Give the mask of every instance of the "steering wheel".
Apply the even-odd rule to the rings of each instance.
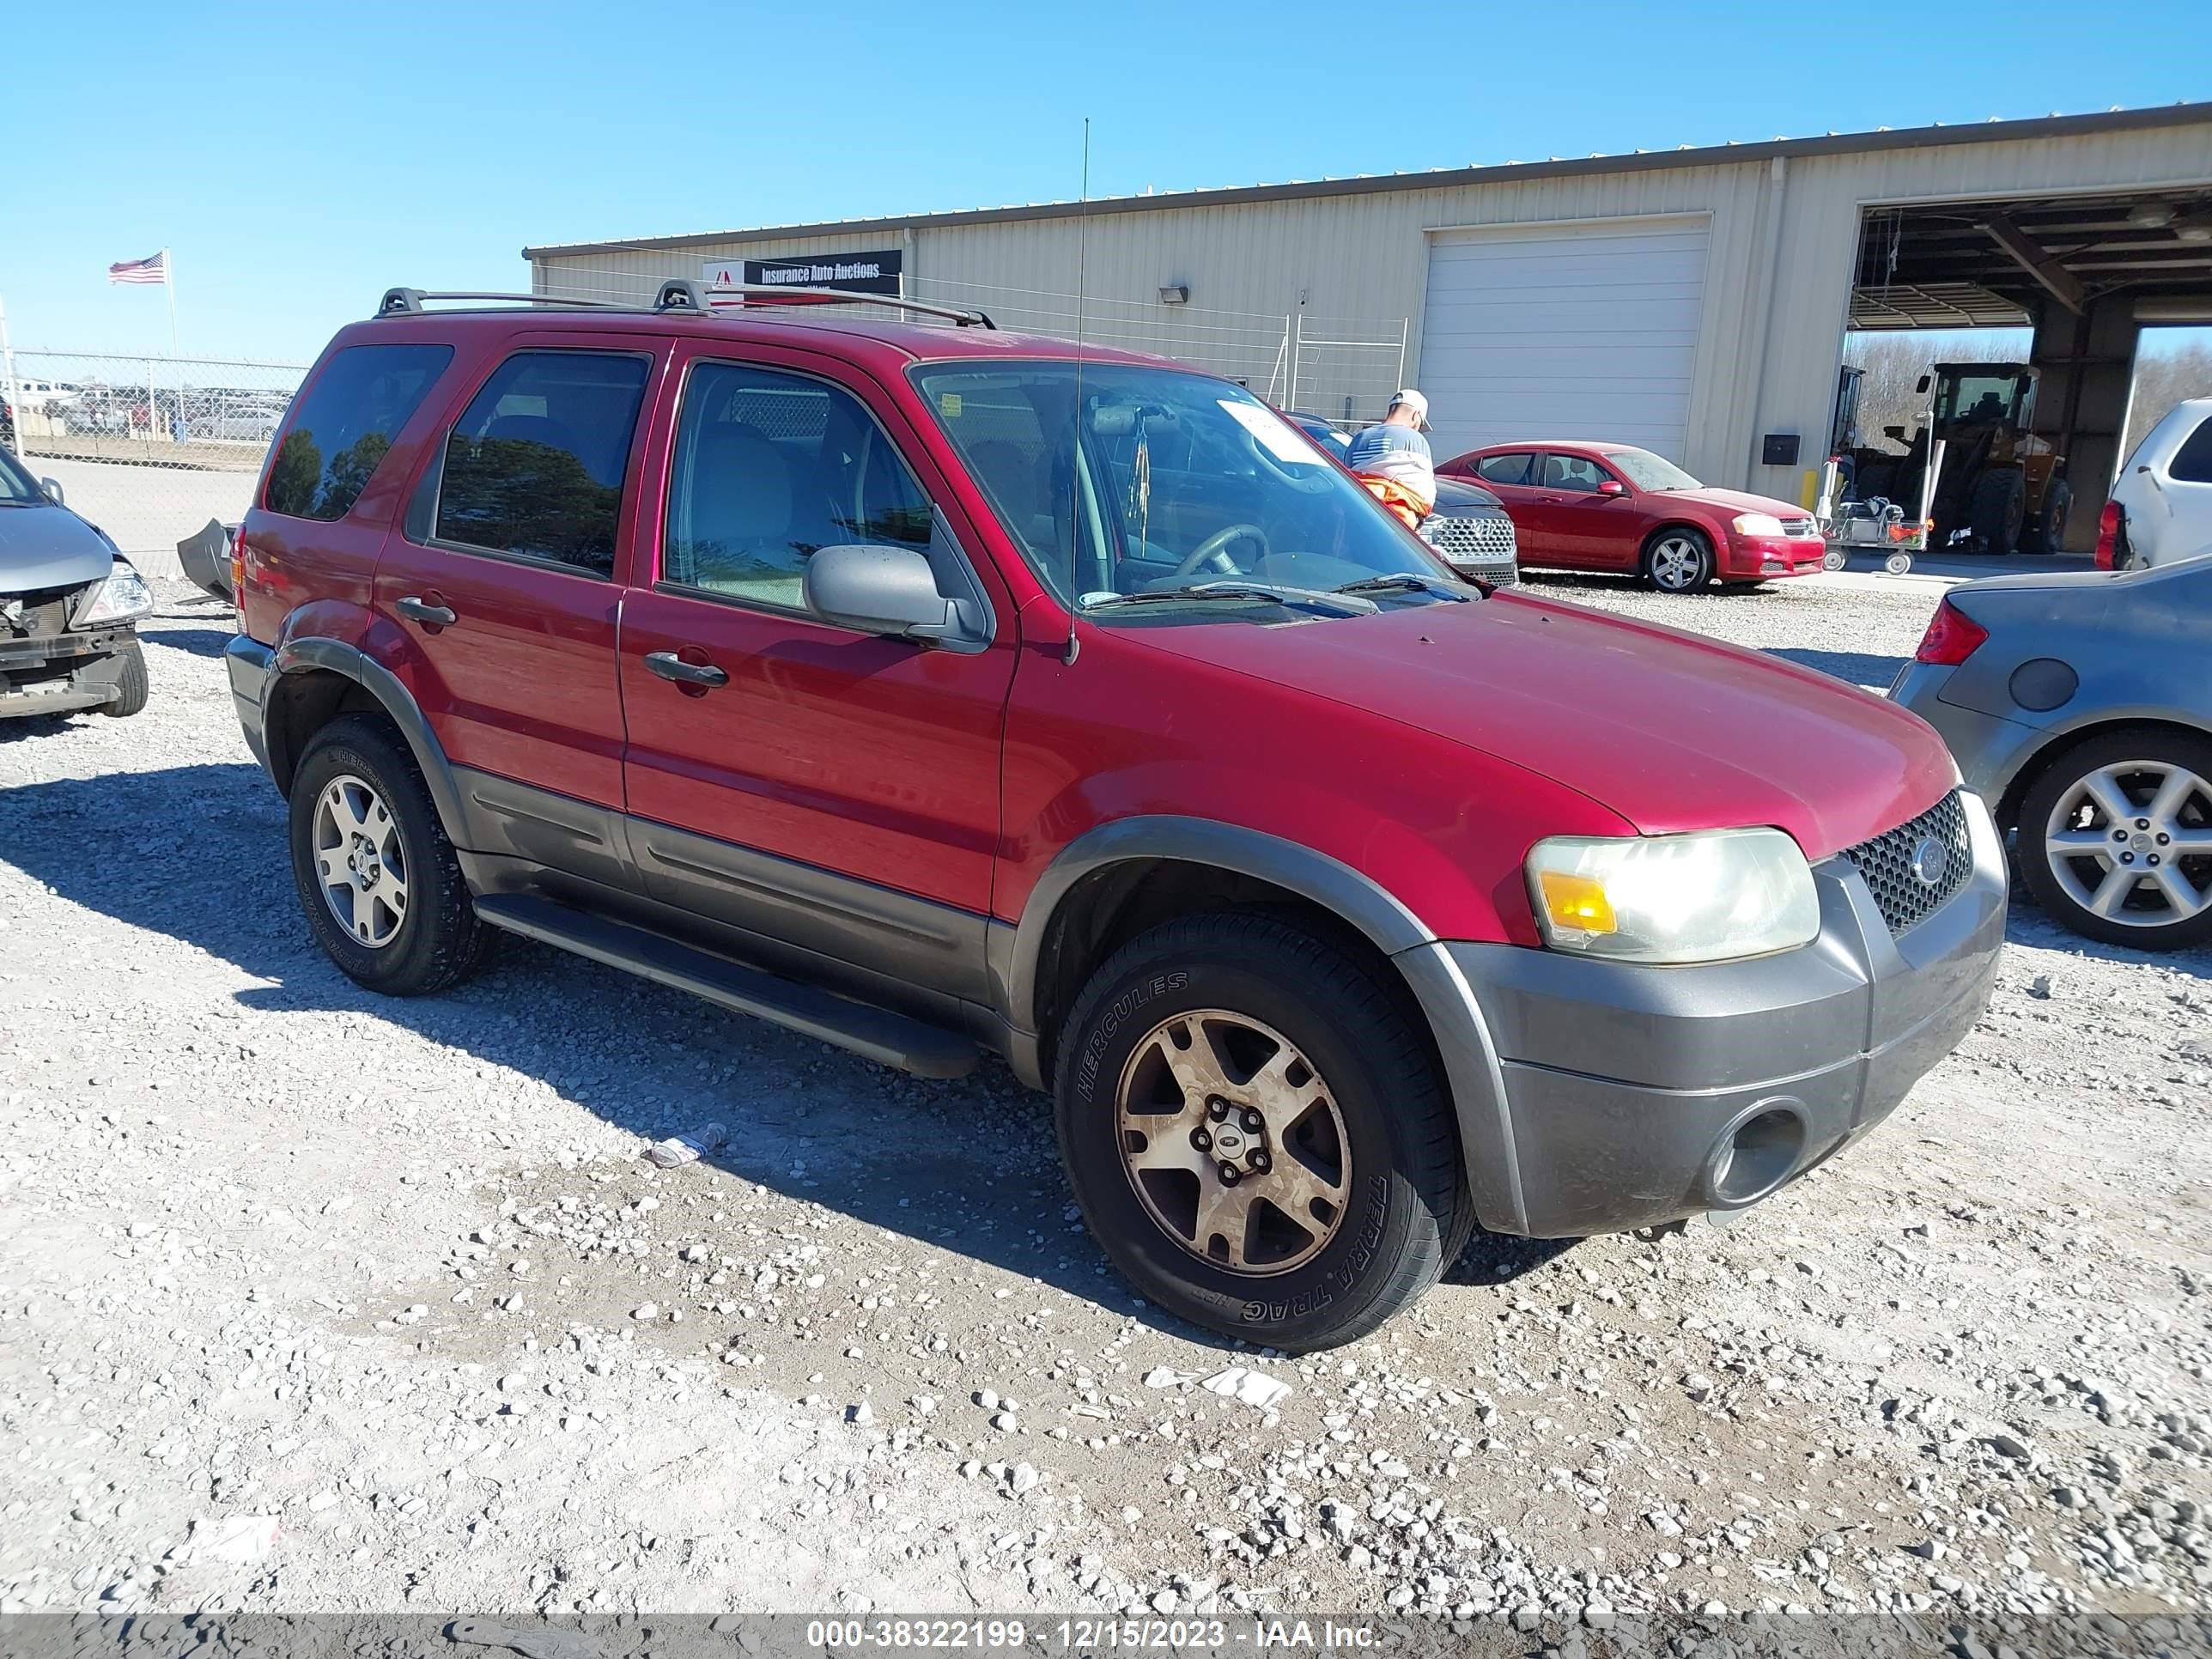
[[[1236,574],[1238,568],[1224,550],[1231,543],[1247,538],[1258,545],[1261,558],[1270,550],[1264,533],[1260,527],[1247,522],[1230,525],[1207,537],[1181,562],[1173,574],[1176,579],[1194,574],[1199,566],[1211,559],[1218,559],[1223,574]]]

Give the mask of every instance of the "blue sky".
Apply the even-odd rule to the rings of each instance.
[[[1776,4],[1358,7],[1340,3],[969,6],[939,1],[753,5],[229,5],[103,2],[20,7],[6,27],[5,164],[14,186],[0,240],[0,292],[16,345],[131,352],[167,348],[168,316],[159,289],[110,286],[107,264],[173,248],[185,352],[303,359],[387,286],[522,288],[522,245],[1072,198],[1078,188],[1081,117],[1091,117],[1094,194],[1218,185],[2173,102],[2209,94],[2202,50],[2145,51],[2148,37],[2212,33],[2197,3],[2105,5],[2090,29],[2079,1],[1872,8],[1899,32],[1879,62],[1862,55],[1870,26],[1828,9]]]

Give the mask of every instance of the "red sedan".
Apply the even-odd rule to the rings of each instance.
[[[1498,495],[1515,523],[1521,565],[1637,574],[1668,592],[1697,592],[1712,582],[1746,583],[1819,572],[1826,550],[1814,521],[1802,508],[1778,500],[1705,485],[1672,463],[1644,449],[1605,443],[1542,442],[1493,445],[1439,464],[1438,473],[1478,483]]]

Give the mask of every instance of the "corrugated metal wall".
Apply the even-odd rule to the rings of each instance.
[[[848,235],[702,240],[686,248],[553,256],[537,262],[536,286],[586,297],[647,298],[657,278],[698,275],[703,259],[904,247],[910,292],[988,305],[1007,323],[1069,331],[1080,243],[1091,333],[1201,362],[1264,387],[1285,327],[1302,309],[1312,325],[1388,338],[1407,327],[1406,364],[1416,364],[1431,229],[1698,212],[1710,216],[1709,263],[1684,464],[1710,481],[1800,499],[1803,470],[1758,465],[1760,434],[1798,433],[1806,469],[1825,445],[1863,206],[1905,200],[1965,198],[2123,185],[2212,183],[2212,125],[1946,145],[1695,167],[1662,167],[1356,194],[1134,211],[945,225]],[[1371,392],[1376,357],[1310,392],[1325,414],[1352,380]],[[1188,306],[1161,305],[1160,286],[1187,285]]]

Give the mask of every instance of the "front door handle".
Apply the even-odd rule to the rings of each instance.
[[[456,612],[447,606],[431,603],[414,595],[398,598],[393,606],[401,615],[426,626],[437,627],[453,626],[458,620]]]
[[[714,665],[693,663],[684,659],[674,652],[647,653],[643,660],[647,669],[657,677],[680,684],[710,688],[726,685],[729,678],[726,671]]]

